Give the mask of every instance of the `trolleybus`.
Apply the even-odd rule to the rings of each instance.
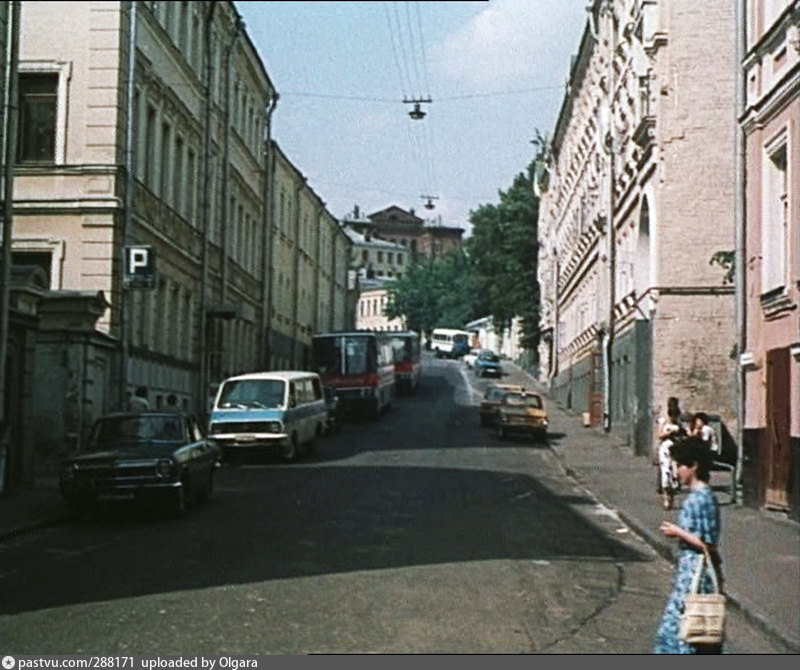
[[[370,331],[352,331],[348,332],[332,332],[315,335],[312,340],[313,369],[321,376],[323,384],[335,388],[340,401],[347,410],[362,409],[373,415],[390,408],[395,394],[395,378],[392,343],[387,334]]]

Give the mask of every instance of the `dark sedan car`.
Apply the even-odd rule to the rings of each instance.
[[[499,355],[490,350],[481,350],[477,356],[473,365],[476,375],[480,377],[489,376],[502,377],[502,369]]]
[[[214,474],[219,465],[220,449],[208,438],[194,415],[178,411],[148,411],[137,413],[116,413],[101,417],[94,423],[88,443],[80,452],[62,461],[60,473],[60,488],[68,508],[76,513],[82,513],[105,501],[128,500],[143,504],[154,503],[165,507],[174,515],[183,514],[187,501],[207,499],[212,492]]]

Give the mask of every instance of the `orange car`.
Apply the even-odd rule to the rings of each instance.
[[[482,400],[480,406],[480,420],[481,426],[491,426],[495,425],[496,411],[504,395],[511,392],[518,393],[524,392],[524,387],[520,385],[503,383],[495,383],[487,386]]]
[[[530,435],[539,441],[545,441],[547,436],[548,416],[542,398],[537,393],[524,392],[520,393],[505,393],[496,411],[496,421],[498,436],[504,438],[511,433],[522,433]]]

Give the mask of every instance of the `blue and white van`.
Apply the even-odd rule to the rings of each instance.
[[[216,395],[209,423],[209,435],[221,449],[224,460],[232,460],[245,453],[277,452],[284,462],[291,462],[297,458],[300,446],[310,451],[315,439],[324,434],[327,416],[321,380],[316,373],[304,371],[275,371],[243,374],[229,378],[221,383]]]

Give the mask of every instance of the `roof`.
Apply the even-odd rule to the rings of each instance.
[[[409,250],[406,247],[400,244],[386,240],[377,236],[373,236],[369,239],[364,235],[346,225],[343,230],[354,243],[360,246],[368,246],[372,248],[377,248],[401,252],[406,252]]]
[[[248,373],[238,375],[225,379],[223,383],[229,381],[269,379],[276,379],[288,381],[310,376],[317,376],[317,373],[311,371],[289,370],[281,370],[279,371],[267,371]]]

